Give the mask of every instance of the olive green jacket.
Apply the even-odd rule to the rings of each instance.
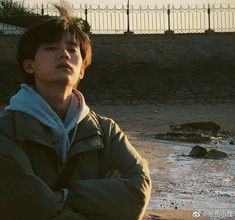
[[[52,144],[50,133],[48,128],[35,119],[24,113],[16,111],[4,111],[0,117],[0,219],[5,220],[45,220],[50,219],[65,220],[138,220],[142,218],[150,197],[151,185],[148,168],[146,163],[129,142],[123,132],[113,120],[99,116],[93,112],[89,113],[78,125],[74,141],[68,153],[66,164],[61,164]],[[53,191],[62,172],[66,173],[68,169],[72,173],[67,175],[68,181],[60,185],[69,189],[69,197],[63,211],[59,213],[56,212],[57,207],[55,195]],[[114,178],[108,178],[116,169],[121,176]],[[73,163],[73,168],[69,169],[71,163]]]

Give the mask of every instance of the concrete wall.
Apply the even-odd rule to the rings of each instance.
[[[91,38],[93,45],[93,64],[89,67],[84,81],[81,85],[81,89],[87,93],[91,100],[100,100],[105,99],[110,100],[114,98],[121,99],[132,100],[137,97],[143,100],[151,99],[160,102],[198,102],[202,101],[221,102],[235,102],[235,33],[217,33],[212,35],[200,34],[186,34],[169,36],[161,35],[92,35]],[[12,36],[2,35],[0,38],[0,63],[15,62],[16,47],[19,36]]]

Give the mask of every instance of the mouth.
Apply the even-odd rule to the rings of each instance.
[[[57,65],[56,68],[61,68],[66,69],[70,71],[72,71],[72,67],[68,64],[67,63],[64,63]]]

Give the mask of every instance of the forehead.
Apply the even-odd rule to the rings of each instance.
[[[79,42],[75,35],[74,35],[69,32],[64,32],[64,33],[60,35],[60,36],[56,38],[51,40],[52,41],[45,42],[42,44],[54,43],[58,43],[60,42],[68,44],[79,45]]]
[[[43,45],[54,43],[58,43],[60,42],[70,44],[79,45],[79,41],[77,36],[73,34],[68,31],[64,31],[62,32],[53,33],[52,35],[49,34],[43,37],[42,37],[40,41],[41,41],[38,45],[39,47]]]

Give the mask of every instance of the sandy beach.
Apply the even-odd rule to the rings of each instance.
[[[169,131],[169,125],[173,125],[181,123],[208,121],[212,121],[217,123],[221,126],[222,130],[230,130],[235,137],[235,104],[213,104],[197,105],[199,104],[187,105],[178,104],[172,105],[148,105],[108,105],[104,106],[100,105],[93,105],[91,108],[102,115],[113,118],[126,133],[130,141],[147,160],[149,164],[153,185],[152,195],[145,218],[146,219],[235,219],[235,213],[235,146],[227,143],[220,143],[204,144],[203,146],[209,149],[218,149],[222,150],[231,156],[225,160],[217,160],[193,159],[181,155],[188,155],[194,143],[164,142],[160,141],[155,138],[155,133],[161,132],[162,133]],[[197,216],[198,212],[200,216]]]

